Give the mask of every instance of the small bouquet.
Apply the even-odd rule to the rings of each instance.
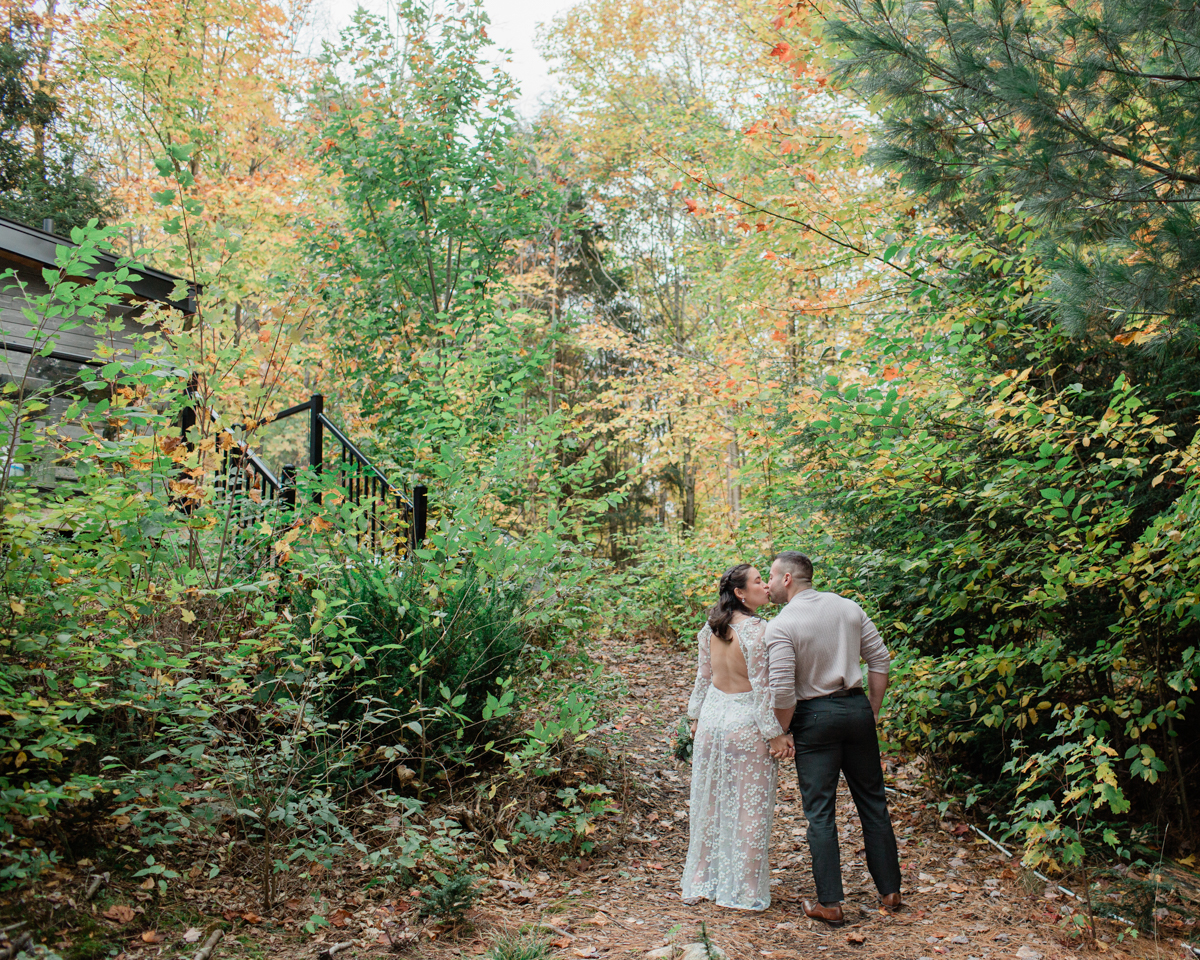
[[[678,726],[673,747],[673,754],[677,762],[690,763],[692,759],[694,738],[691,732],[689,721],[684,717]]]

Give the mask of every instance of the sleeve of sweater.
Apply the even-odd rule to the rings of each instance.
[[[890,665],[890,656],[877,629],[871,619],[860,608],[861,618],[861,632],[860,651],[862,659],[867,662],[868,672],[888,674]]]
[[[788,709],[796,704],[796,682],[795,678],[796,662],[795,648],[791,640],[779,626],[777,617],[768,624],[764,640],[767,648],[769,681],[774,709]]]

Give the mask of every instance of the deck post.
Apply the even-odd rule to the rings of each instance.
[[[420,547],[426,537],[427,527],[427,487],[423,485],[416,485],[413,489],[413,527],[414,549]]]
[[[323,425],[321,419],[323,412],[324,397],[320,394],[311,396],[310,406],[309,464],[318,480],[322,471],[323,459]],[[313,503],[320,503],[321,496],[319,489],[313,494]]]

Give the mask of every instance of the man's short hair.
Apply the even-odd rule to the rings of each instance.
[[[813,565],[811,560],[805,555],[797,551],[782,551],[775,556],[772,566],[776,563],[781,564],[781,573],[791,573],[793,579],[803,579],[811,581],[813,574]]]

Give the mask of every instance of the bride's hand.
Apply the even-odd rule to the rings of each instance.
[[[690,733],[694,738],[697,728],[698,724],[698,720],[692,719],[689,724]]]
[[[785,733],[769,741],[769,752],[772,757],[776,759],[788,759],[794,756],[794,745],[791,733]]]

